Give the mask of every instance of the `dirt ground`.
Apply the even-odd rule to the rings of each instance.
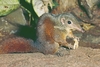
[[[69,53],[63,56],[51,55],[45,55],[41,53],[32,53],[16,54],[1,54],[0,57],[0,67],[100,67],[100,49],[94,49],[87,47],[89,48],[85,47],[79,47],[79,48],[75,50],[65,51],[63,51]]]

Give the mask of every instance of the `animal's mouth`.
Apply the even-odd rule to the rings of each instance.
[[[83,28],[82,33],[84,33],[85,32]]]
[[[76,29],[72,29],[70,30],[75,31],[76,30],[81,32],[84,33],[86,31],[82,28],[78,28]]]
[[[77,30],[83,33],[86,31],[82,28],[80,29]]]
[[[80,26],[76,27],[75,26],[76,30],[77,30],[83,33],[85,32],[85,31],[82,26],[78,25]]]

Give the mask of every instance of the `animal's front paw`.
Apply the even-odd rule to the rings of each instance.
[[[70,50],[63,47],[59,47],[59,49],[56,53],[55,55],[59,56],[57,57],[62,57],[68,55],[70,55]]]
[[[75,37],[74,40],[75,43],[74,44],[73,49],[76,49],[80,46],[78,45],[79,43],[80,38],[79,37]]]
[[[74,41],[80,41],[80,38],[78,37],[74,37]]]
[[[74,46],[70,43],[69,43],[67,47],[70,49],[73,49]]]

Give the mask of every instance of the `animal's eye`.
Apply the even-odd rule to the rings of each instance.
[[[66,22],[69,24],[71,24],[71,21]]]

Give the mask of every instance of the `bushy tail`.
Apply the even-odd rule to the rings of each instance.
[[[38,52],[38,51],[34,46],[34,42],[32,40],[24,39],[26,38],[16,37],[12,37],[14,38],[9,38],[5,40],[2,42],[1,41],[0,48],[0,54],[13,53],[20,53],[33,52]]]

